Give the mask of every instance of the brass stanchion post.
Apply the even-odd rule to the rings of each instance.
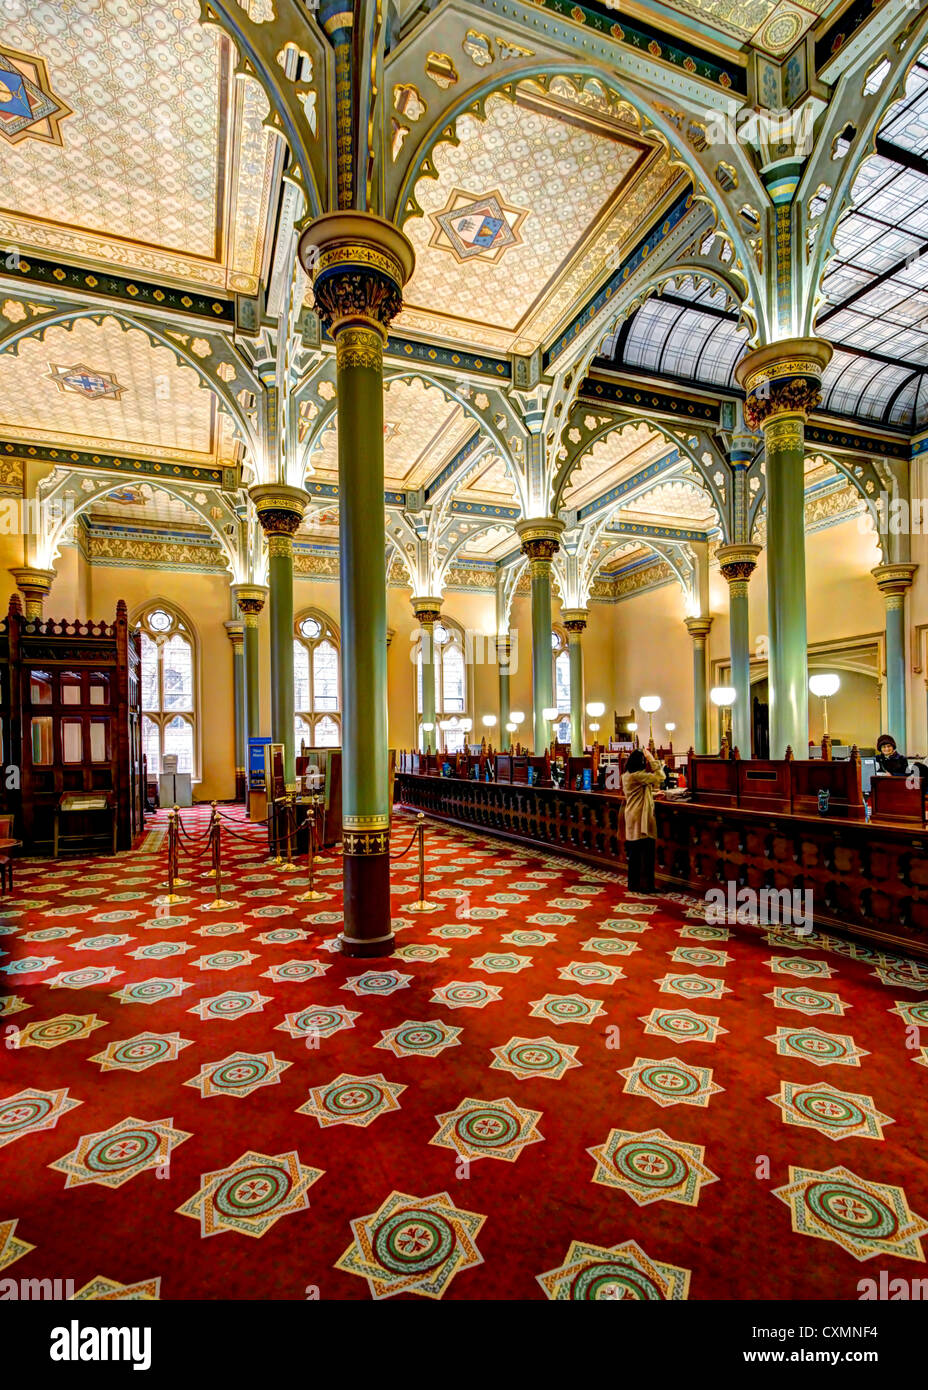
[[[288,793],[285,802],[286,834],[286,861],[280,865],[281,872],[296,872],[298,867],[293,858],[293,841],[295,834],[296,814],[295,793]]]
[[[216,800],[211,802],[211,814],[208,829],[208,835],[211,836],[214,826],[218,820],[218,813]],[[216,874],[215,866],[212,866],[205,874],[206,877],[214,878]]]
[[[409,905],[408,910],[414,912],[430,912],[436,910],[440,904],[427,900],[425,896],[425,866],[424,843],[424,814],[420,812],[417,817],[418,849],[419,877],[419,897],[417,901]]]
[[[216,895],[214,899],[208,906],[208,910],[220,910],[232,907],[232,903],[224,900],[222,896],[221,853],[221,828],[218,817],[213,824],[210,832],[212,848],[213,872],[215,876],[215,887]]]
[[[311,799],[311,813],[307,821],[309,833],[308,844],[308,863],[309,885],[308,890],[298,897],[298,901],[317,901],[327,898],[329,894],[315,890],[314,885],[314,866],[316,833],[317,799],[314,793]]]
[[[178,888],[185,888],[191,886],[191,881],[182,879],[178,875],[179,847],[182,825],[179,806],[175,804],[171,813],[174,819],[175,826],[174,847],[174,886]]]
[[[179,884],[176,879],[177,847],[177,828],[175,812],[171,811],[168,815],[168,844],[167,893],[161,895],[153,901],[156,906],[172,905],[184,899],[174,891]]]

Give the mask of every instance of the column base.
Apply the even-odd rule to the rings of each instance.
[[[346,929],[351,925],[352,935],[344,930],[339,937],[343,955],[367,957],[389,955],[394,951],[395,939],[391,926],[390,889],[390,860],[388,852],[368,855],[343,855],[343,898]]]

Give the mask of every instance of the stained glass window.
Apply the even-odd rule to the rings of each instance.
[[[295,623],[294,656],[294,699],[296,714],[296,741],[298,749],[304,742],[308,747],[339,746],[341,739],[339,711],[340,707],[340,651],[338,631],[321,611],[300,616]]]

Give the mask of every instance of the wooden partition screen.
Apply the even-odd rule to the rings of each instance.
[[[18,595],[13,595],[7,618],[0,623],[0,690],[4,762],[19,767],[19,787],[11,787],[6,776],[0,796],[3,811],[14,814],[16,831],[27,849],[50,850],[53,843],[55,810],[64,794],[105,795],[115,812],[117,848],[129,849],[144,823],[144,780],[141,745],[141,653],[139,632],[130,632],[125,602],[119,600],[115,623],[25,618]],[[91,813],[71,812],[67,829],[72,836],[91,835],[101,830]]]

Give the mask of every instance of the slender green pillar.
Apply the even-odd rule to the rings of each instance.
[[[271,734],[274,742],[284,745],[285,780],[288,786],[295,786],[295,740],[294,675],[293,536],[300,524],[308,497],[301,489],[280,484],[265,484],[251,488],[250,493],[268,544],[271,689]]]
[[[706,657],[707,640],[713,620],[711,616],[686,618],[685,623],[694,644],[694,717],[693,750],[698,754],[708,753],[707,722],[707,680]]]
[[[423,751],[430,746],[433,752],[440,748],[436,712],[434,628],[440,617],[440,597],[413,597],[412,604],[414,615],[420,626],[422,697],[421,723],[433,725],[431,731],[422,730],[421,747]]]
[[[570,696],[571,754],[579,757],[584,752],[584,687],[582,635],[587,625],[588,609],[562,609],[561,614],[568,636],[568,649],[570,672]]]
[[[244,662],[244,625],[242,621],[229,620],[224,625],[233,647],[234,746],[235,756],[235,801],[240,802],[245,800],[245,685]]]
[[[496,652],[498,666],[500,747],[507,748],[514,742],[513,735],[506,727],[511,721],[511,699],[510,666],[511,650],[510,639],[508,634],[497,637]]]
[[[773,758],[782,758],[788,746],[799,759],[808,757],[808,704],[804,484],[804,427],[808,412],[821,402],[820,380],[832,354],[832,346],[822,339],[788,339],[749,352],[735,371],[746,394],[744,417],[749,428],[763,428],[765,447],[767,584],[768,590],[770,751]]]
[[[551,637],[551,561],[559,546],[559,538],[564,529],[564,522],[556,518],[522,520],[515,527],[521,542],[521,547],[529,562],[531,591],[534,753],[540,756],[549,745],[550,727],[543,714],[544,709],[554,707],[554,691]]]
[[[729,620],[731,684],[736,693],[732,714],[732,747],[738,749],[742,758],[750,758],[752,748],[751,727],[749,592],[749,580],[756,566],[756,559],[762,548],[758,545],[745,543],[720,546],[716,552],[721,571],[729,586]]]
[[[900,751],[905,752],[907,741],[906,664],[905,653],[905,594],[911,585],[918,565],[909,563],[893,563],[878,566],[871,571],[884,598],[886,614],[885,639],[885,651],[887,694],[887,732],[894,738]]]
[[[266,601],[267,591],[264,587],[252,585],[236,585],[232,591],[242,617],[243,635],[243,726],[246,790],[247,794],[247,751],[249,738],[261,736],[259,669],[259,638],[258,619]]]
[[[343,952],[354,957],[388,955],[394,947],[390,898],[390,809],[387,733],[387,671],[386,582],[383,547],[383,351],[389,323],[402,307],[402,287],[412,272],[415,258],[409,241],[391,224],[364,212],[344,211],[326,214],[310,225],[301,238],[299,252],[302,265],[313,274],[316,312],[336,343],[338,417],[340,606],[343,671],[342,835],[344,888],[344,922],[340,939]]]

